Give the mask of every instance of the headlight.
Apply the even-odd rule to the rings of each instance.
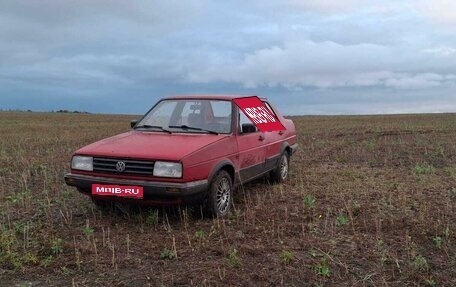
[[[154,176],[163,177],[174,177],[178,178],[182,176],[182,167],[181,163],[169,162],[156,161],[154,165],[153,174]]]
[[[89,171],[93,171],[93,159],[92,157],[84,156],[73,156],[71,166],[72,169],[75,169]]]

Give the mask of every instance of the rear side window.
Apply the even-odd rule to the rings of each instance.
[[[274,111],[268,102],[263,102],[267,108],[271,111],[274,116],[278,119],[278,117],[276,113]]]

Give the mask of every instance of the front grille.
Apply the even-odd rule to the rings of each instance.
[[[153,175],[154,161],[137,160],[123,159],[99,158],[93,158],[93,169],[94,171],[110,173],[124,174],[147,175]],[[123,162],[125,165],[125,169],[121,172],[116,169],[117,162]]]

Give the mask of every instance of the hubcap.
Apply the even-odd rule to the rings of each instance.
[[[222,178],[218,184],[216,190],[216,198],[217,208],[221,214],[225,213],[228,210],[230,201],[230,186],[229,182],[227,178]]]
[[[288,174],[288,160],[286,156],[285,155],[281,157],[283,158],[282,159],[280,165],[280,174],[282,179],[286,179]]]

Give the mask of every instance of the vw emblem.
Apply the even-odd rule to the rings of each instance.
[[[116,164],[116,169],[118,172],[122,172],[125,170],[125,166],[126,167],[124,162],[122,161],[118,161]]]

